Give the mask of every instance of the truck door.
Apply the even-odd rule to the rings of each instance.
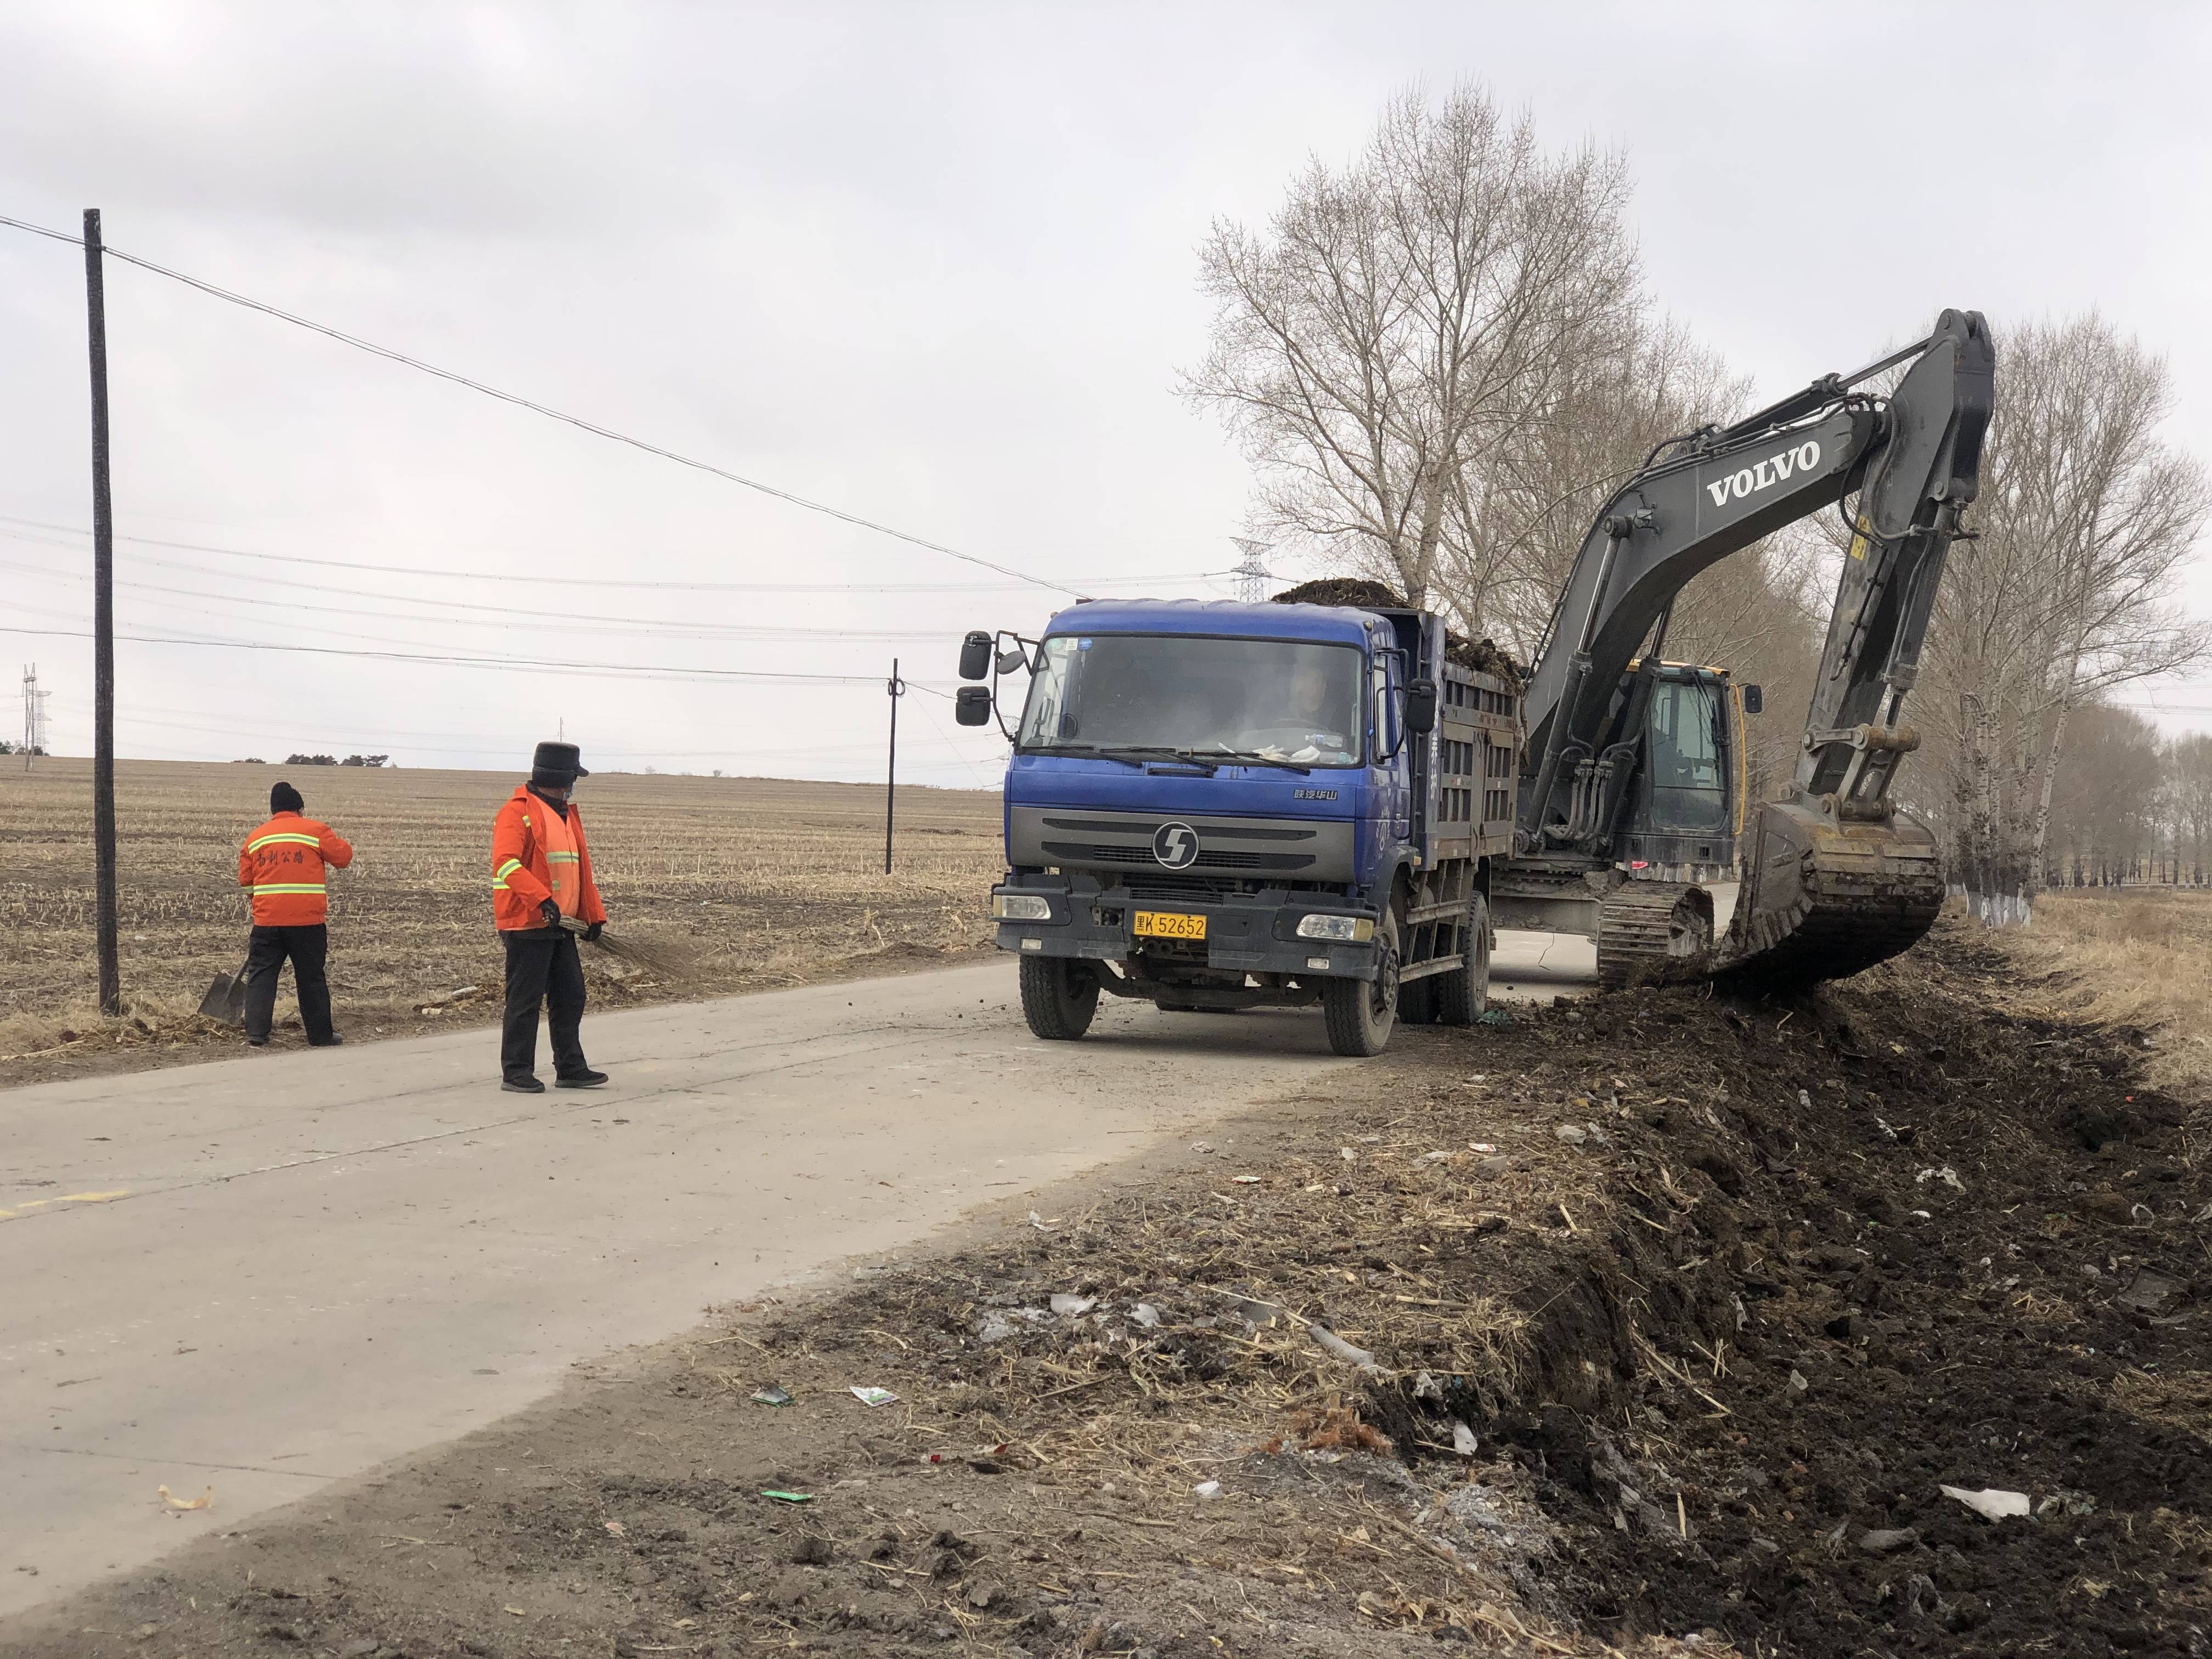
[[[1374,710],[1372,722],[1379,826],[1393,847],[1404,844],[1410,836],[1411,795],[1408,784],[1400,696],[1399,659],[1394,654],[1379,654],[1376,659],[1371,677]]]

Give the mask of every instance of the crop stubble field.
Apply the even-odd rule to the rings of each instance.
[[[490,912],[489,847],[491,818],[522,774],[145,762],[118,762],[117,775],[122,979],[130,1019],[104,1025],[96,1016],[90,763],[46,759],[27,772],[11,757],[0,776],[0,1085],[112,1066],[187,1058],[180,1050],[239,1041],[193,1012],[211,977],[240,967],[250,921],[234,870],[239,844],[265,817],[269,787],[282,776],[357,850],[353,867],[331,876],[330,969],[340,1029],[358,1039],[494,1017],[501,960]],[[595,775],[578,790],[613,939],[643,945],[650,966],[587,947],[584,954],[596,1006],[702,996],[950,960],[989,944],[986,894],[1001,864],[998,798],[988,793],[901,788],[895,874],[882,872],[884,795],[879,787],[756,779]],[[300,1041],[288,970],[278,1006],[279,1043]],[[422,1012],[429,1001],[473,985],[476,994]]]

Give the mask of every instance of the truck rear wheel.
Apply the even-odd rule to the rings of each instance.
[[[1398,999],[1398,933],[1395,917],[1387,911],[1378,934],[1378,972],[1373,982],[1335,976],[1322,981],[1322,1000],[1330,1047],[1335,1054],[1351,1057],[1371,1057],[1383,1051],[1396,1022]]]
[[[1024,1019],[1033,1034],[1041,1039],[1070,1041],[1082,1038],[1093,1021],[1101,993],[1096,970],[1090,963],[1060,958],[1024,957],[1018,962],[1021,999]]]
[[[1491,933],[1486,895],[1477,891],[1471,897],[1465,948],[1461,965],[1434,979],[1439,1023],[1452,1026],[1472,1025],[1486,1010],[1491,957]]]

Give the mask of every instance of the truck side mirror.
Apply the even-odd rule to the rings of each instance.
[[[1408,729],[1416,735],[1426,735],[1434,729],[1437,719],[1438,694],[1436,682],[1423,678],[1411,682],[1407,688],[1405,720]]]
[[[969,632],[964,636],[959,660],[959,676],[963,680],[981,681],[991,672],[994,640],[992,634],[978,630]],[[962,724],[979,724],[982,721],[968,721],[963,717]],[[964,702],[958,706],[963,710],[967,706]]]
[[[997,673],[1001,676],[1010,675],[1018,669],[1028,671],[1031,668],[1030,660],[1021,645],[1018,643],[998,653],[995,665]]]
[[[1742,707],[1747,714],[1759,714],[1763,711],[1763,696],[1761,685],[1755,684],[1747,684],[1741,688]]]
[[[986,688],[978,684],[960,687],[956,695],[956,722],[962,726],[981,726],[989,724],[993,708],[991,692]]]

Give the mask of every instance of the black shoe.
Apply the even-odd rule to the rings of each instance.
[[[269,1039],[265,1038],[256,1039],[249,1037],[247,1042],[249,1047],[258,1048],[268,1047]]]
[[[556,1086],[568,1089],[593,1088],[603,1085],[609,1081],[608,1074],[601,1072],[588,1069],[572,1075],[563,1075],[556,1078]]]
[[[344,1040],[342,1035],[334,1033],[328,1038],[321,1041],[312,1041],[309,1046],[317,1048],[343,1046]]]
[[[504,1075],[501,1086],[504,1091],[528,1094],[543,1093],[545,1085],[533,1074]]]

